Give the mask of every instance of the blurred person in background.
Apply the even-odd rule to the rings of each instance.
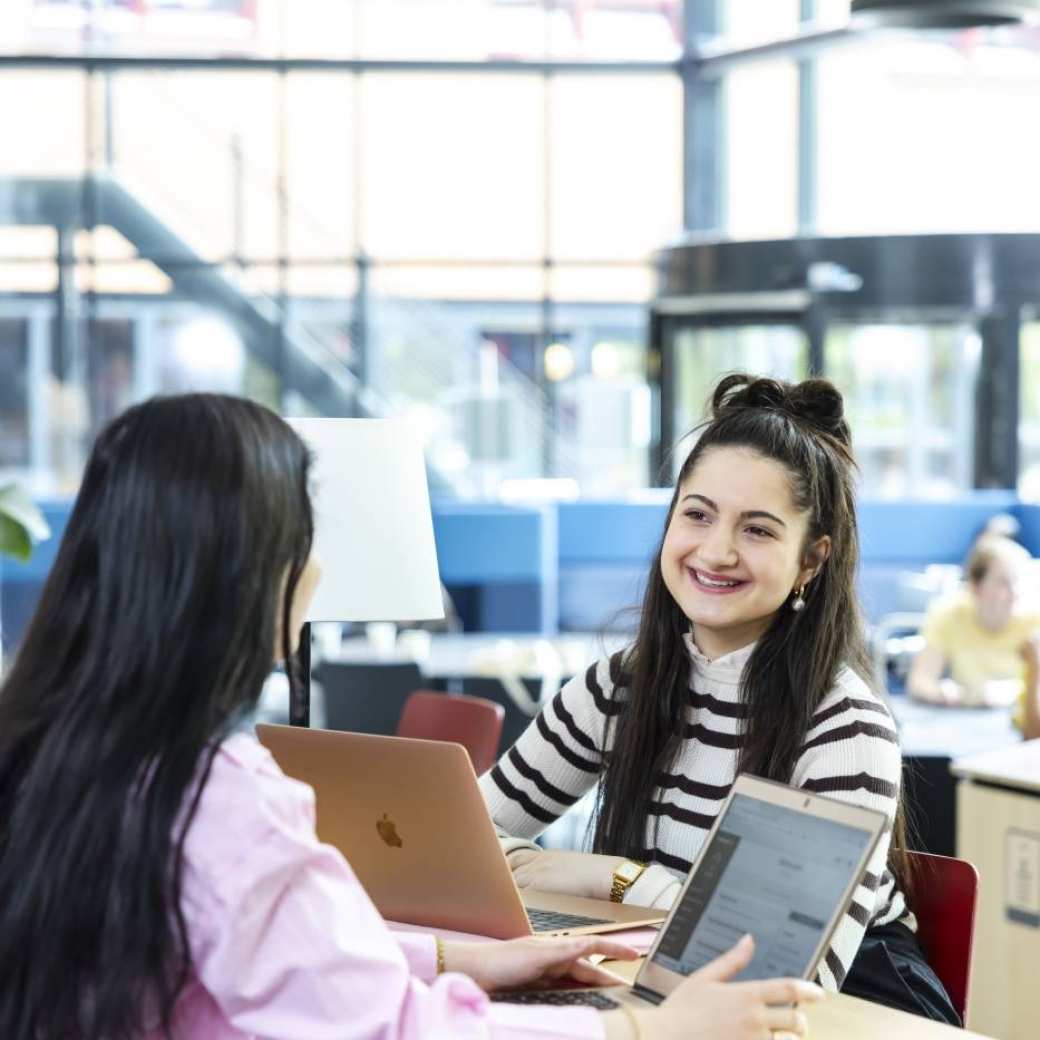
[[[1024,725],[1024,689],[1029,661],[1038,659],[1033,640],[1040,631],[1040,611],[1023,597],[1022,583],[1031,560],[1029,552],[1001,530],[988,525],[972,547],[965,565],[966,586],[954,595],[935,602],[929,609],[923,632],[926,645],[914,661],[908,681],[909,693],[919,700],[952,706],[1006,706],[1019,702],[1019,725]]]

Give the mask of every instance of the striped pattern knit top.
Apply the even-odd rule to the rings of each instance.
[[[684,740],[672,773],[662,774],[648,809],[647,843],[641,858],[651,864],[626,893],[625,902],[666,908],[672,904],[734,780],[746,713],[739,691],[740,676],[753,645],[709,662],[687,636],[692,670]],[[621,654],[615,654],[571,679],[491,771],[481,778],[480,784],[499,832],[522,840],[535,837],[597,783],[600,772],[602,739],[607,718],[617,713],[626,697],[621,675]],[[803,789],[880,811],[894,819],[901,777],[901,757],[895,725],[885,704],[847,667],[818,707],[790,782]],[[819,983],[829,990],[839,990],[868,927],[900,920],[913,930],[917,926],[887,866],[890,827],[881,839],[819,969]],[[507,850],[526,843],[505,840]]]

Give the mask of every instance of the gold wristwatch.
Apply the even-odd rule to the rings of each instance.
[[[613,873],[613,879],[610,894],[610,900],[617,903],[621,903],[627,890],[641,875],[648,865],[627,859],[617,867]]]

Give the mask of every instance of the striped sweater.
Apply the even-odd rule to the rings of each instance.
[[[670,907],[734,780],[746,713],[739,691],[739,678],[753,645],[709,662],[687,636],[692,664],[684,741],[672,773],[662,774],[649,807],[646,847],[641,858],[652,864],[626,893],[625,902],[658,907]],[[607,718],[617,713],[627,694],[620,683],[621,654],[615,654],[570,680],[493,769],[481,778],[482,789],[500,833],[529,840],[537,835],[595,785],[600,775],[603,732]],[[815,713],[790,782],[803,789],[880,811],[893,820],[901,777],[901,757],[895,725],[885,704],[847,667]],[[890,827],[882,838],[819,969],[819,981],[826,989],[839,990],[868,927],[900,920],[913,930],[917,926],[887,866]]]

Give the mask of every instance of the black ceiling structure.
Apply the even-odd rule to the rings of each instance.
[[[865,28],[936,29],[944,30],[1013,25],[1040,18],[1040,4],[1033,0],[851,0],[852,25]]]
[[[675,362],[673,341],[676,330],[694,325],[782,322],[802,327],[808,341],[810,370],[826,375],[823,345],[829,322],[877,323],[943,316],[971,323],[978,331],[983,355],[976,398],[976,447],[973,484],[978,487],[1015,487],[1017,480],[1018,357],[1021,322],[1040,309],[1040,234],[925,234],[845,237],[808,237],[763,241],[731,241],[691,235],[656,254],[657,281],[650,322],[651,347],[660,370],[659,455],[653,460],[655,472],[664,473],[665,454],[681,432],[673,428]]]

